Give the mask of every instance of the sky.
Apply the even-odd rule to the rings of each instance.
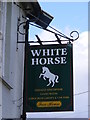
[[[71,32],[74,30],[79,32],[79,38],[77,41],[73,42],[73,61],[74,79],[74,112],[65,112],[45,113],[30,113],[26,116],[32,118],[88,118],[88,79],[88,2],[40,2],[40,5],[42,9],[54,17],[54,18],[50,24],[50,25],[64,34],[68,36],[70,35],[70,31]],[[37,34],[40,38],[42,40],[49,40],[56,39],[54,35],[44,31],[45,30],[39,30],[39,29],[32,26],[30,26],[30,34],[29,39],[32,40],[36,40],[35,35]]]

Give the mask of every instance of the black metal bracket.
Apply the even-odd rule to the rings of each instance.
[[[55,34],[55,38],[56,37],[59,44],[61,44],[61,41],[57,34]]]
[[[41,27],[35,24],[31,23],[30,19],[26,17],[22,16],[26,21],[26,22],[24,22],[20,23],[20,21],[18,22],[17,27],[17,35],[18,37],[18,34],[24,35],[27,33],[23,33],[20,31],[20,27],[23,25],[24,28],[26,29],[24,25],[25,24],[26,24],[27,20],[30,25],[31,25],[39,28],[47,31],[54,34],[57,39],[55,42],[57,42],[56,41],[60,44],[62,43],[60,42],[66,41],[70,43],[71,42],[72,42],[76,41],[79,37],[79,33],[77,31],[73,31],[70,33],[70,37],[68,37],[56,29],[51,26],[48,25],[48,27],[49,27],[55,31],[54,33],[52,30],[51,30],[44,28]],[[42,21],[42,20],[35,16],[31,13],[28,13],[36,20],[38,20],[42,23],[46,25],[48,24]],[[37,41],[27,41],[30,43],[35,43],[36,42],[40,44],[41,46],[42,44],[42,42],[39,38],[38,36],[35,37],[39,40]],[[18,38],[17,36],[17,44],[18,43],[25,43],[25,41],[19,41]],[[16,4],[16,2],[13,3],[15,4],[20,8],[23,10],[23,9],[20,5]],[[76,33],[77,35],[78,36],[74,38],[73,34]],[[65,38],[65,40],[61,40],[61,38]],[[51,40],[50,42],[54,42],[54,41]],[[47,41],[43,41],[44,42],[49,42]]]
[[[21,114],[21,118],[24,120],[26,120],[26,114],[22,115]]]
[[[44,45],[41,43],[46,43],[50,42],[48,43],[57,42],[60,44],[62,44],[62,42],[66,42],[65,41],[70,43],[76,41],[79,37],[79,33],[77,31],[73,31],[70,33],[70,37],[68,37],[62,33],[58,31],[56,32],[54,32],[48,29],[44,29],[39,26],[36,25],[31,23],[30,22],[27,18],[26,21],[26,22],[23,22],[18,24],[17,29],[17,36],[18,34],[25,35],[26,35],[26,33],[22,33],[20,30],[20,28],[23,24],[23,28],[26,29],[25,26],[26,23],[28,21],[29,24],[31,25],[39,28],[47,31],[55,35],[56,39],[56,40],[43,41],[41,40],[40,39],[38,35],[35,35],[37,39],[37,41],[28,41],[28,43],[39,43],[40,45]],[[25,43],[25,41],[21,41],[23,40],[19,41],[17,38],[17,43]],[[73,34],[77,34],[78,35],[74,38]],[[62,39],[60,38],[64,38],[64,40]]]
[[[37,36],[39,35],[35,35],[38,40],[38,42],[41,46],[42,44],[42,43],[39,37]]]

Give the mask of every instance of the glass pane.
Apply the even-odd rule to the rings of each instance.
[[[1,32],[1,11],[0,13],[0,34]]]

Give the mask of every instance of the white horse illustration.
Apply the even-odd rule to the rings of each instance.
[[[42,72],[39,77],[40,79],[42,75],[44,80],[49,79],[49,83],[46,85],[48,86],[52,83],[53,83],[52,86],[53,88],[55,84],[56,83],[60,82],[58,80],[59,76],[57,75],[55,75],[52,73],[50,71],[47,67],[42,67]]]

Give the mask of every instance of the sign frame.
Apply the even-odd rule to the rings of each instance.
[[[28,43],[28,45],[26,53],[26,57],[25,72],[25,111],[28,112],[61,112],[72,111],[74,110],[73,89],[73,44],[71,43],[67,43],[69,44],[63,44],[45,45],[42,46],[38,45],[30,46]],[[38,71],[40,71],[41,66],[46,66],[51,70],[49,71],[54,74],[55,72],[54,70],[57,65],[58,67],[57,69],[59,69],[59,67],[63,68],[62,66],[65,66],[66,63],[64,62],[68,62],[66,60],[69,60],[70,63],[68,63],[70,65],[69,72],[67,71],[65,72],[68,72],[67,76],[63,78],[70,78],[70,84],[69,86],[70,90],[66,89],[65,90],[66,91],[70,92],[69,96],[67,95],[68,96],[62,95],[66,93],[64,93],[64,88],[63,87],[59,87],[61,88],[55,86],[55,88],[50,85],[51,86],[44,86],[40,88],[39,88],[40,86],[38,85],[34,81],[33,77],[35,77],[35,74],[38,74]],[[46,65],[44,60],[46,60],[47,59],[43,59],[46,57],[45,55],[47,54],[47,56],[48,58],[49,57],[49,53],[45,52],[46,48],[47,48],[50,53],[52,53],[52,58],[56,51],[58,55],[54,56],[54,60],[55,60],[55,57],[58,56],[61,58],[60,60],[62,61],[62,58],[60,57],[63,57],[63,61],[58,65],[59,64],[54,65],[52,61],[54,61],[52,60],[47,63],[50,65]],[[42,49],[40,50],[43,50],[44,48],[45,53],[42,53],[42,55],[44,55],[42,60],[43,65],[40,65],[40,63],[39,61],[38,63],[34,61],[32,64],[33,67],[30,66],[28,64],[31,64],[28,62],[32,61],[32,57],[36,57],[34,53],[33,53],[36,48],[36,50]],[[49,79],[45,78],[46,80],[43,79],[43,74],[40,79],[38,75],[38,81],[41,81],[41,79],[44,83]],[[53,53],[49,51],[51,49],[55,49],[55,46],[58,50],[59,48],[62,50],[54,51]],[[62,107],[61,108],[62,104],[66,104],[66,101],[69,101],[69,104]],[[33,76],[29,73],[33,73],[33,68],[35,73]],[[39,56],[41,59],[41,56],[38,55],[40,54],[37,54],[37,58],[39,59]],[[60,69],[60,73],[61,72],[63,76],[64,74],[64,69],[62,73]],[[59,63],[60,61],[56,59],[56,63]],[[51,64],[49,63],[52,63],[53,69],[50,69],[51,67]],[[32,49],[33,51],[32,53],[30,53]],[[35,63],[37,68],[37,70],[35,67]],[[65,56],[67,58],[65,59],[64,58]],[[61,91],[62,93],[61,95],[60,93]],[[28,65],[29,67],[29,69],[28,70]],[[52,98],[48,97],[51,96]],[[69,66],[65,67],[68,68],[68,67]],[[58,85],[58,84],[59,83],[55,84]],[[66,87],[68,87],[67,84]],[[64,100],[64,102],[61,101]],[[63,49],[66,48],[68,49]],[[60,56],[59,54],[60,51]],[[57,96],[59,97],[54,97]],[[70,97],[70,102],[69,100]],[[68,55],[68,59],[67,57]],[[36,71],[34,70],[36,69]],[[41,72],[42,73],[42,69]],[[34,86],[35,84],[35,88]],[[40,69],[39,67],[40,66]],[[30,80],[31,79],[33,80]],[[43,96],[45,97],[42,97]]]

